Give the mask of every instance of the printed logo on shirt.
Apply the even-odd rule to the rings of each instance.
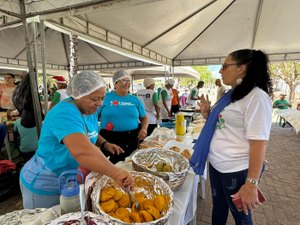
[[[221,113],[220,113],[218,117],[217,124],[216,125],[217,129],[221,129],[227,127],[225,125],[225,121]]]
[[[111,106],[134,106],[134,104],[130,102],[123,102],[115,101],[111,101]]]
[[[88,132],[88,135],[89,139],[94,139],[94,138],[98,137],[98,133],[95,131],[91,131],[93,132]]]
[[[111,105],[115,106],[119,105],[119,101],[111,101]]]

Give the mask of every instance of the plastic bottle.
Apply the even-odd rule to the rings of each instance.
[[[184,118],[184,114],[180,113],[179,113],[177,114],[176,115],[176,121],[175,125],[176,135],[184,135],[186,130],[186,122]]]
[[[71,212],[76,212],[80,211],[79,189],[79,183],[77,175],[81,175],[81,179],[83,182],[83,175],[80,171],[76,170],[67,170],[60,175],[58,181],[59,186],[60,198],[61,214],[65,214]]]

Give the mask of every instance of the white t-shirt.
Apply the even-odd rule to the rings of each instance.
[[[248,168],[249,154],[249,140],[268,140],[272,122],[272,103],[270,98],[267,93],[260,89],[255,87],[249,94],[240,100],[230,104],[220,113],[215,132],[211,142],[209,154],[208,158],[213,167],[220,172],[225,173],[240,171]]]
[[[189,105],[195,106],[195,107],[197,106],[196,102],[198,101],[196,100],[191,99],[192,97],[192,94],[195,90],[195,95],[193,97],[197,97],[195,98],[199,97],[199,88],[195,87],[193,88],[192,88],[187,98],[186,104],[187,103]]]
[[[146,112],[148,118],[149,124],[156,124],[157,122],[156,112],[155,109],[153,101],[153,94],[157,92],[151,89],[143,89],[137,91],[137,97],[143,102]]]
[[[216,101],[217,101],[221,98],[223,93],[224,93],[226,89],[225,86],[221,85],[220,87],[217,87],[217,92]]]
[[[167,93],[167,99],[165,101],[167,106],[170,111],[171,109],[173,94],[172,89],[168,89],[165,87],[163,87],[160,92],[159,101],[160,110],[161,114],[161,119],[167,119],[169,118],[168,113],[163,104],[162,95],[160,94],[164,91],[168,92]]]

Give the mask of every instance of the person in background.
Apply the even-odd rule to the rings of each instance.
[[[226,89],[224,85],[222,85],[222,83],[220,79],[216,79],[215,82],[216,87],[217,85],[217,89],[216,102],[225,94]]]
[[[14,108],[14,106],[12,100],[12,96],[14,91],[16,87],[15,82],[15,75],[11,74],[7,74],[4,76],[5,84],[0,85],[0,111],[4,112],[10,109]]]
[[[103,154],[95,144],[98,139],[103,149],[115,154],[120,154],[123,150],[118,146],[109,142],[102,137],[98,135],[98,119],[101,105],[105,95],[105,88],[106,84],[103,78],[94,72],[90,71],[83,71],[77,75],[73,76],[68,87],[67,91],[70,97],[64,100],[59,104],[47,113],[42,127],[37,149],[35,155],[23,166],[20,176],[20,184],[22,195],[24,208],[32,209],[37,208],[48,208],[59,204],[59,195],[58,178],[65,170],[76,169],[80,166],[87,169],[113,178],[118,185],[125,188],[132,185],[133,179],[130,173],[112,164]]]
[[[156,127],[159,120],[160,114],[160,109],[158,105],[158,95],[156,91],[154,90],[155,84],[155,80],[149,77],[144,79],[143,84],[145,88],[137,91],[137,96],[143,103],[145,108],[149,123],[147,131],[147,136],[151,135],[151,134]]]
[[[187,102],[186,103],[191,106],[196,107],[197,105],[197,101],[200,100],[199,91],[201,87],[202,89],[204,85],[204,81],[199,81],[196,87],[192,88],[187,98]]]
[[[175,81],[173,79],[169,79],[165,81],[165,86],[161,88],[159,99],[159,105],[161,110],[161,114],[162,122],[169,122],[169,118],[172,116],[171,112],[171,108],[173,96],[172,88],[174,85]]]
[[[135,96],[129,93],[131,82],[131,77],[125,70],[120,70],[115,72],[112,78],[114,86],[114,90],[108,93],[105,97],[101,110],[101,122],[100,135],[110,142],[119,145],[123,149],[122,154],[113,154],[109,152],[104,152],[105,156],[109,156],[109,160],[114,164],[125,159],[128,156],[138,147],[140,141],[144,139],[147,136],[148,120],[144,106],[141,100]],[[139,122],[141,122],[141,125],[139,129]]]
[[[51,78],[56,80],[56,84],[58,89],[56,90],[54,94],[50,105],[49,110],[55,106],[57,104],[66,98],[70,97],[67,94],[66,90],[67,86],[67,82],[63,76],[54,76]]]
[[[287,94],[281,93],[280,95],[280,99],[274,101],[273,106],[273,108],[279,109],[280,110],[287,109],[291,108],[292,105],[285,99],[286,95]],[[287,124],[286,120],[282,117],[280,117],[279,124],[283,127],[285,127]]]
[[[274,101],[273,106],[273,108],[282,109],[287,109],[291,107],[291,104],[285,99],[286,95],[287,94],[281,93],[280,95],[280,99]]]
[[[180,91],[176,90],[178,89],[172,88],[173,98],[172,97],[171,110],[171,114],[174,115],[178,112],[179,112],[180,108],[180,103],[178,95],[178,92]]]
[[[31,114],[29,110],[23,110],[20,118],[15,121],[13,129],[14,133],[14,139],[17,146],[21,153],[22,159],[23,157],[23,162],[27,162],[35,153],[36,150],[38,146],[38,137],[37,133],[35,120],[33,111]]]
[[[187,98],[189,94],[188,91],[188,89],[186,89],[185,88],[184,93],[180,98],[180,103],[181,107],[185,107],[186,105]]]
[[[208,156],[213,209],[212,210],[212,225],[225,225],[228,217],[229,209],[233,217],[236,225],[252,225],[251,211],[258,207],[260,204],[258,197],[258,187],[261,174],[272,123],[272,106],[271,97],[273,93],[272,85],[268,67],[268,58],[266,54],[259,50],[243,49],[230,53],[226,58],[220,70],[222,80],[225,85],[231,86],[232,89],[225,94],[213,108],[210,107],[208,97],[201,96],[201,113],[207,120],[194,147],[194,152],[190,162],[192,167],[197,174],[203,174]],[[237,209],[232,199],[240,197],[242,204],[242,209]]]

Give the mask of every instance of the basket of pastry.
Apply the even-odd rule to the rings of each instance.
[[[111,220],[111,224],[123,225],[126,224],[138,224],[161,225],[166,224],[170,215],[171,215],[173,208],[173,193],[169,186],[160,178],[147,173],[144,173],[132,171],[131,173],[134,179],[134,183],[132,192],[140,207],[136,207],[136,204],[127,192],[127,191],[121,188],[110,178],[106,176],[101,177],[96,183],[91,196],[93,208],[93,212],[100,214],[104,217]]]
[[[146,149],[142,151],[137,151],[132,157],[132,164],[133,168],[137,171],[146,172],[160,177],[165,180],[172,190],[174,190],[183,184],[189,171],[190,166],[189,165],[189,161],[184,157],[177,152],[161,148],[153,148],[151,149]]]

